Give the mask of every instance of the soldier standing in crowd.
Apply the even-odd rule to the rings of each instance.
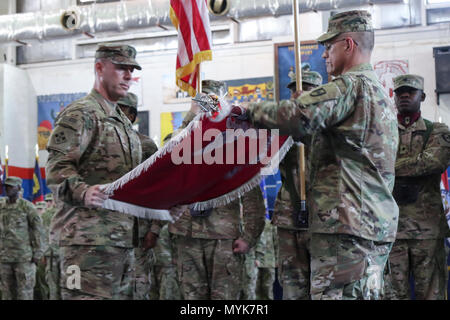
[[[323,54],[327,67],[327,72],[335,78],[331,82],[302,95],[295,100],[284,100],[279,103],[267,102],[250,104],[249,108],[232,111],[242,117],[246,114],[250,121],[257,127],[280,130],[280,134],[288,134],[306,141],[312,137],[309,160],[310,164],[309,197],[308,202],[311,237],[311,299],[379,299],[383,286],[383,273],[390,250],[395,239],[398,219],[398,207],[392,195],[395,176],[395,164],[398,142],[398,132],[395,108],[375,74],[370,63],[371,54],[374,44],[374,33],[370,12],[355,10],[336,14],[330,18],[327,32],[317,40],[326,47]]]
[[[389,257],[390,273],[386,275],[386,294],[385,299],[411,299],[412,290],[409,280],[411,274],[414,279],[414,294],[416,299],[423,300],[427,299],[438,300],[444,300],[447,285],[446,276],[448,272],[446,265],[445,237],[449,230],[442,203],[440,187],[441,175],[450,164],[450,132],[448,127],[444,124],[428,121],[421,116],[420,107],[425,98],[423,77],[411,74],[406,74],[393,78],[394,84],[395,101],[398,111],[398,127],[400,138],[400,142],[397,155],[395,187],[393,193],[400,210],[397,236]]]
[[[35,207],[38,214],[41,218],[43,225],[44,240],[46,245],[47,249],[44,253],[44,256],[41,262],[36,267],[36,282],[34,290],[34,299],[41,300],[48,300],[49,294],[49,288],[47,282],[45,278],[46,277],[45,272],[46,267],[45,258],[45,254],[48,250],[48,228],[46,228],[44,220],[44,214],[46,210],[46,205],[45,201],[40,201],[35,203]]]
[[[310,251],[309,247],[310,243],[310,237],[307,224],[298,224],[298,219],[297,215],[300,214],[299,173],[299,149],[297,145],[293,145],[280,164],[280,171],[282,182],[281,188],[277,196],[274,209],[273,224],[277,227],[278,241],[278,266],[280,283],[283,289],[283,300],[305,300],[310,299]],[[318,72],[310,71],[307,66],[302,69],[302,89],[303,93],[308,92],[321,85],[322,85],[322,77]],[[296,90],[296,81],[294,73],[294,78],[287,86],[291,91],[292,97]],[[309,165],[306,171],[306,185],[309,184],[308,172],[310,171]],[[309,153],[309,148],[305,145],[305,153],[308,159]],[[316,133],[317,136],[322,133]],[[309,198],[309,192],[306,197]]]
[[[50,243],[49,238],[51,220],[56,213],[57,209],[54,204],[53,195],[50,193],[45,195],[45,200],[47,207],[46,211],[43,213],[42,217],[45,233],[46,240],[48,244],[47,250],[45,252],[45,279],[48,286],[48,298],[51,300],[61,300],[60,281],[60,263],[59,248],[56,243]]]
[[[156,245],[156,238],[153,234],[148,232],[151,227],[151,220],[135,217],[135,227],[137,226],[138,230],[135,234],[139,235],[137,246],[134,251],[135,253],[135,281],[134,300],[150,300],[151,268],[153,254],[151,249]],[[137,96],[133,93],[129,92],[124,98],[119,99],[117,103],[119,107],[132,123],[133,125],[135,123],[137,116],[137,109],[138,101]],[[144,161],[156,152],[158,148],[151,138],[136,131],[137,134],[141,142],[142,152],[142,161]]]
[[[25,199],[19,197],[19,193],[21,189],[22,179],[12,176],[5,179],[4,186],[7,198],[0,198],[0,288],[3,300],[33,300],[33,292],[35,284],[36,268],[42,258],[45,247],[42,222],[33,204]]]
[[[132,299],[134,278],[134,252],[133,247],[137,245],[134,236],[135,217],[115,211],[101,208],[108,196],[102,192],[100,185],[112,182],[121,177],[141,163],[142,153],[140,140],[130,121],[116,104],[119,99],[125,97],[131,84],[134,68],[142,69],[135,59],[136,50],[129,45],[103,44],[98,47],[95,56],[95,86],[89,95],[72,103],[59,114],[47,147],[49,154],[46,170],[47,184],[52,191],[59,209],[52,220],[50,236],[50,241],[59,245],[61,262],[61,291],[62,299]]]

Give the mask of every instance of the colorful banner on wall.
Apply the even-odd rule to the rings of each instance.
[[[275,54],[275,89],[276,99],[279,100],[290,99],[290,91],[286,86],[291,80],[292,74],[296,72],[295,67],[295,49],[294,42],[274,44]],[[311,67],[311,71],[315,71],[321,74],[324,83],[328,83],[328,75],[326,69],[326,65],[325,60],[321,57],[324,51],[324,47],[315,41],[306,41],[301,43],[300,48],[302,65],[308,63]]]
[[[74,101],[87,95],[87,93],[75,93],[71,94],[65,94],[43,95],[37,97],[38,103],[38,144],[39,150],[45,150],[49,138],[54,126],[55,120],[59,113],[68,105]],[[41,166],[40,171],[41,173],[42,189],[44,195],[51,192],[46,185],[45,180],[45,170],[44,166]],[[29,184],[34,186],[30,180]],[[30,175],[34,177],[34,174]],[[33,167],[31,170],[34,171]]]
[[[238,104],[244,102],[249,102],[274,101],[274,90],[273,77],[260,77],[258,78],[254,78],[233,80],[229,80],[225,81],[227,86],[228,92],[227,100],[232,104]]]
[[[161,134],[160,139],[160,145],[163,145],[163,141],[166,136],[171,133],[178,129],[181,125],[183,120],[187,113],[187,111],[182,111],[184,112],[164,112],[160,114],[160,130]]]

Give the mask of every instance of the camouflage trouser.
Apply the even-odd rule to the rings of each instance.
[[[135,285],[134,300],[150,300],[150,290],[151,280],[150,276],[151,272],[151,267],[153,254],[151,249],[147,250],[143,250],[142,248],[134,248],[135,256]]]
[[[46,260],[45,278],[48,285],[49,291],[49,300],[61,300],[60,279],[60,261],[59,254],[52,252],[52,254],[46,257],[47,262]]]
[[[33,300],[33,292],[35,284],[36,266],[33,262],[19,262],[17,263],[0,263],[0,290],[2,293],[2,300]]]
[[[107,299],[122,300],[130,300],[133,298],[134,280],[134,250],[131,248],[126,248],[106,246],[64,246],[60,247],[61,271],[61,283],[60,281],[62,300],[103,300]],[[78,287],[77,282],[78,275],[80,282]]]
[[[180,287],[184,299],[189,300],[238,300],[241,287],[241,282],[243,262],[243,255],[237,255],[232,253],[232,244],[234,240],[228,239],[218,240],[200,239],[196,239],[189,237],[178,236],[174,237],[177,254],[177,264]]]
[[[151,273],[151,285],[150,300],[182,300],[182,297],[177,279],[176,266],[153,266]]]
[[[309,249],[310,241],[310,234],[306,231],[294,231],[278,227],[278,244],[279,258],[278,256],[279,265],[278,269],[280,278],[280,283],[283,289],[283,300],[305,300],[309,299],[310,281],[310,253]]]
[[[256,289],[258,274],[258,269],[255,264],[255,247],[252,247],[248,253],[244,255],[244,263],[242,281],[242,290],[240,298],[242,300],[256,300]]]
[[[322,234],[312,233],[311,238],[311,298],[314,300],[326,300],[330,299],[339,300],[343,299],[350,300],[362,299],[367,300],[376,300],[380,299],[383,289],[383,274],[387,259],[393,243],[381,243],[349,235],[339,234]]]
[[[273,295],[273,286],[275,279],[275,268],[258,268],[258,275],[256,289],[256,299],[259,300],[273,300],[274,296]]]
[[[396,239],[389,257],[390,273],[385,276],[386,283],[385,288],[386,294],[384,299],[399,300],[407,300],[411,299],[411,290],[408,276],[412,275],[414,279],[414,291],[416,300],[444,300],[447,284],[447,268],[445,246],[444,239],[417,240],[409,239]]]

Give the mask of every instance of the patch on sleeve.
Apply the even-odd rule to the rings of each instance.
[[[59,151],[65,154],[67,154],[74,145],[78,145],[78,138],[79,134],[71,128],[64,127],[58,125],[52,132],[47,147],[54,150]]]
[[[439,142],[441,146],[450,147],[450,133],[446,133],[439,136]]]
[[[335,100],[343,95],[338,85],[334,82],[330,82],[330,83],[323,85],[312,91],[300,96],[297,101],[303,106],[306,106],[330,100]]]

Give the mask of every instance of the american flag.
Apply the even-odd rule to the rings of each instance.
[[[190,96],[194,97],[197,92],[197,82],[199,75],[199,66],[202,61],[212,60],[210,23],[206,0],[170,0],[171,9],[170,10],[170,17],[173,24],[178,31],[178,48],[176,66],[176,83],[183,90],[188,92]]]

